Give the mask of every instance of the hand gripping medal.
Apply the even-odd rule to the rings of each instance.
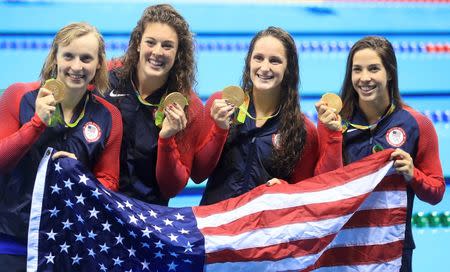
[[[163,109],[164,109],[168,106],[174,103],[177,103],[183,110],[188,103],[187,100],[184,96],[184,95],[178,92],[172,92],[166,96],[163,102]]]
[[[244,91],[238,86],[229,86],[225,88],[224,88],[222,92],[222,98],[226,100],[233,105],[238,108],[239,107],[243,104],[245,97]]]
[[[52,92],[55,99],[56,103],[60,103],[64,98],[65,94],[65,87],[64,83],[57,79],[49,79],[47,80],[46,80],[43,86],[43,88],[45,88],[51,91]]]
[[[47,89],[52,92],[56,102],[57,103],[55,111],[50,119],[48,126],[51,127],[55,126],[59,123],[63,123],[60,105],[57,105],[62,102],[65,96],[65,84],[59,80],[57,79],[48,79],[48,81],[47,79],[42,87]]]
[[[328,106],[335,109],[337,115],[342,109],[342,102],[341,98],[337,95],[333,93],[326,93],[321,97],[321,101],[324,101],[327,105]]]
[[[183,110],[188,104],[188,102],[185,96],[179,92],[172,92],[167,95],[159,105],[155,115],[155,125],[159,127],[161,127],[164,119],[164,109],[170,105],[174,103],[177,103]]]

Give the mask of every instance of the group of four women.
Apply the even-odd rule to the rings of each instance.
[[[38,164],[47,146],[55,148],[53,159],[66,156],[77,159],[87,166],[107,189],[121,191],[133,197],[151,203],[164,205],[184,188],[189,178],[198,183],[209,178],[200,204],[209,204],[240,195],[274,178],[293,183],[353,162],[369,155],[377,148],[397,148],[392,154],[395,168],[408,187],[408,223],[410,219],[414,195],[434,205],[442,199],[445,188],[438,152],[437,136],[430,121],[403,103],[399,95],[396,58],[391,43],[382,37],[367,37],[355,42],[348,57],[345,78],[341,91],[344,107],[340,114],[323,102],[315,104],[319,118],[318,129],[302,114],[299,103],[299,69],[296,45],[289,33],[277,27],[270,27],[257,33],[250,42],[241,83],[246,96],[243,110],[222,97],[222,92],[214,93],[204,105],[193,90],[195,80],[194,43],[188,24],[180,14],[168,4],[147,7],[131,34],[129,46],[124,56],[106,63],[104,40],[95,28],[85,23],[70,24],[57,32],[41,74],[41,83],[15,83],[5,91],[0,101],[0,228],[0,262],[15,271],[24,270],[26,258],[20,248],[26,241],[32,189]],[[67,89],[63,101],[57,101],[52,92],[41,85],[51,77],[62,81]],[[407,224],[402,270],[410,272],[413,243],[410,224]],[[162,107],[162,102],[167,95],[175,91],[185,95],[187,107],[174,103]]]

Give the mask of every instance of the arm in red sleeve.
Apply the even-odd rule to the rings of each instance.
[[[419,138],[417,148],[418,148],[416,156],[414,160],[414,176],[411,181],[411,185],[415,193],[421,200],[434,205],[440,202],[443,197],[445,189],[445,182],[443,176],[441,164],[439,157],[438,138],[434,127],[429,119],[412,110],[406,108],[416,119],[419,125]]]
[[[119,110],[101,98],[97,97],[95,98],[102,103],[109,111],[111,114],[112,120],[112,124],[111,131],[104,149],[99,159],[96,163],[94,167],[93,172],[97,179],[107,188],[114,191],[117,191],[119,186],[120,160],[120,151],[122,139],[123,130],[122,119]]]
[[[225,130],[218,127],[210,115],[210,110],[215,99],[220,99],[222,96],[221,92],[217,92],[209,98],[206,104],[204,112],[204,122],[200,129],[202,131],[199,138],[198,149],[195,155],[191,177],[195,183],[200,183],[206,179],[212,172],[215,168],[220,158],[222,150],[228,135],[228,130]]]
[[[168,199],[175,196],[185,187],[190,176],[194,155],[197,148],[197,143],[201,126],[203,113],[203,106],[201,101],[192,91],[190,101],[189,103],[188,124],[184,131],[166,139],[160,138],[158,140],[158,145],[156,169],[156,177],[162,196]]]
[[[319,153],[319,159],[317,163],[315,171],[315,175],[327,172],[343,167],[343,153],[342,149],[343,143],[343,136],[341,131],[336,131],[328,129],[322,122],[318,121],[318,127]]]
[[[29,91],[36,89],[40,85],[37,83],[16,83],[12,85],[5,91],[0,99],[0,115],[2,119],[0,123],[0,171],[4,173],[14,168],[21,159],[28,151],[30,148],[37,140],[46,127],[46,126],[35,113],[31,120],[20,127],[19,114],[20,102],[24,94]]]

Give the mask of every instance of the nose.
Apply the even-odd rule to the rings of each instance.
[[[71,66],[72,70],[78,71],[82,69],[82,62],[79,58],[75,58]]]
[[[365,70],[363,70],[361,74],[361,81],[369,81],[371,80],[371,76],[369,72]]]
[[[162,52],[162,48],[161,44],[157,43],[154,47],[153,50],[153,54],[157,56],[161,56],[163,54]]]
[[[264,60],[261,64],[260,70],[261,69],[263,71],[269,71],[270,69],[270,63],[266,60]]]

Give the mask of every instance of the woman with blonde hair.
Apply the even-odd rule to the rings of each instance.
[[[107,70],[104,41],[97,29],[86,23],[74,23],[64,27],[57,32],[41,73],[41,85],[18,83],[11,85],[0,98],[0,115],[2,119],[0,127],[0,263],[10,271],[25,271],[26,261],[26,245],[31,199],[35,177],[39,163],[48,146],[56,150],[51,158],[70,157],[78,160],[88,167],[105,187],[112,190],[118,189],[120,143],[122,135],[122,126],[120,112],[102,98],[91,93],[88,89],[88,84],[94,84],[101,92],[108,88]],[[49,87],[49,81],[60,86],[58,90]]]

